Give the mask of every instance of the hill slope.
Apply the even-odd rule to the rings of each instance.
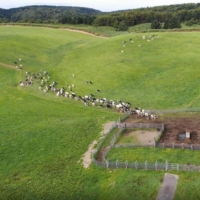
[[[1,90],[0,101],[0,141],[1,145],[0,152],[0,192],[2,199],[118,199],[132,199],[134,190],[134,199],[155,199],[162,181],[163,176],[165,172],[159,171],[136,171],[131,169],[123,170],[105,170],[93,165],[88,169],[84,169],[81,162],[82,155],[87,151],[88,147],[95,139],[99,138],[99,133],[102,129],[102,124],[107,121],[116,120],[121,115],[114,110],[109,110],[98,107],[84,106],[81,101],[76,101],[70,98],[58,97],[52,92],[45,93],[39,90],[36,82],[30,87],[19,87],[19,81],[25,78],[25,71],[34,73],[48,71],[52,80],[56,81],[59,88],[68,84],[75,84],[74,91],[78,94],[83,95],[93,93],[98,97],[103,97],[130,101],[134,105],[146,108],[166,108],[195,106],[199,106],[198,96],[199,88],[198,49],[199,33],[161,33],[149,42],[142,39],[142,34],[129,34],[106,39],[92,37],[84,34],[46,28],[0,26],[0,62],[13,66],[16,61],[19,65],[19,58],[22,58],[23,70],[0,66],[0,86]],[[188,199],[192,189],[195,196],[199,195],[199,173],[180,173],[180,183],[177,188],[176,199]],[[94,84],[86,84],[85,80],[92,81]],[[97,94],[96,90],[100,88],[101,92]],[[134,43],[129,42],[132,37]],[[153,34],[147,33],[146,37]],[[127,41],[123,45],[122,41]]]
[[[107,39],[97,38],[86,35],[60,30],[51,30],[44,28],[1,27],[2,32],[1,48],[1,62],[8,63],[13,63],[17,56],[24,58],[24,64],[28,70],[35,72],[43,70],[49,71],[52,78],[58,82],[60,87],[70,83],[76,85],[75,92],[79,95],[87,95],[93,93],[100,98],[106,98],[115,100],[119,99],[131,102],[133,106],[138,106],[153,109],[199,107],[199,71],[198,64],[199,62],[197,42],[199,38],[199,34],[195,32],[189,33],[160,33],[151,39],[147,38],[153,34],[149,33],[144,34],[146,39],[142,39],[143,34],[128,34]],[[85,79],[94,83],[91,85],[84,84]],[[73,79],[72,74],[76,74],[77,78]],[[101,90],[101,94],[96,92],[97,89]],[[134,40],[134,44],[130,42],[130,38]],[[127,41],[123,45],[122,41]],[[12,33],[15,29],[15,34]]]

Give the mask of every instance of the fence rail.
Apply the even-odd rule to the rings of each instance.
[[[168,163],[167,161],[164,163],[158,163],[157,161],[154,163],[148,163],[148,161],[146,161],[143,163],[139,163],[138,161],[132,162],[124,161],[126,162],[119,162],[118,160],[114,161],[112,161],[106,160],[104,165],[103,166],[107,168],[117,169],[118,168],[124,168],[129,169],[127,168],[135,169],[140,170],[138,169],[145,170],[163,170],[167,171],[170,170],[174,170],[178,171],[180,170],[187,171],[191,168],[187,166],[189,165],[182,165],[174,163]],[[200,166],[195,166],[195,171],[200,171]]]
[[[158,163],[157,161],[154,163],[148,163],[147,159],[144,163],[139,163],[138,161],[132,162],[124,161],[126,162],[119,162],[118,160],[114,161],[109,161],[105,156],[107,155],[104,155],[104,162],[97,161],[95,158],[93,161],[94,163],[99,166],[105,168],[117,169],[120,168],[130,169],[143,170],[155,170],[155,171],[159,170],[163,170],[167,171],[171,170],[176,171],[187,171],[200,172],[200,166],[187,164],[170,163],[169,164],[167,160],[165,163]],[[107,153],[109,151],[108,149]]]
[[[182,144],[177,144],[171,143],[173,144],[169,143],[156,143],[156,147],[163,148],[168,148],[183,149],[198,150],[200,150],[200,145],[194,144],[188,144],[180,143]]]
[[[146,128],[146,129],[150,128],[154,128],[160,131],[164,131],[164,124],[148,123],[118,123],[118,127],[121,128]]]
[[[150,110],[150,113],[158,114],[169,113],[186,112],[200,112],[200,108],[184,108],[180,109],[182,108],[178,109],[179,108],[175,109],[163,110]]]

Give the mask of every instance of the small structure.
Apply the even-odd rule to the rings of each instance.
[[[190,139],[190,135],[191,137],[190,131],[186,130],[186,139]]]

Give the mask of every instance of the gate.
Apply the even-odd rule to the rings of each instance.
[[[165,170],[179,170],[179,164],[171,163],[167,163],[167,169]]]

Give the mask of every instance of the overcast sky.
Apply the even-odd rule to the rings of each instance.
[[[6,9],[19,7],[31,5],[44,5],[65,6],[73,6],[84,7],[93,8],[102,11],[114,11],[118,10],[131,9],[145,7],[150,7],[162,5],[180,4],[187,3],[198,3],[198,1],[192,0],[164,0],[160,1],[156,0],[101,0],[51,0],[0,0],[0,8],[2,8]]]

